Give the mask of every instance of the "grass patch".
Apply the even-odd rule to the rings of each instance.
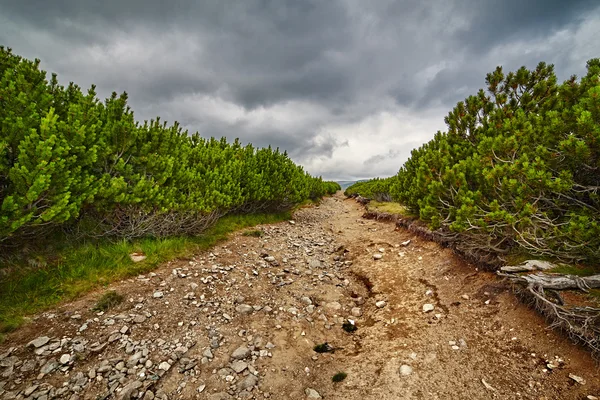
[[[260,238],[261,237],[265,234],[264,233],[263,231],[259,229],[254,229],[256,230],[249,230],[242,233],[243,236],[254,237]]]
[[[116,292],[117,291],[112,290],[107,292],[100,298],[92,310],[97,311],[106,311],[116,306],[121,303],[124,299],[124,297]]]
[[[62,301],[71,300],[93,289],[107,285],[114,281],[148,272],[165,262],[178,257],[186,257],[207,249],[226,239],[231,232],[257,225],[284,221],[290,219],[290,212],[271,214],[227,215],[198,237],[173,237],[160,239],[150,238],[132,241],[111,241],[107,240],[80,242],[70,242],[66,240],[54,243],[51,249],[46,248],[39,250],[39,254],[53,254],[45,258],[45,262],[37,262],[35,266],[26,260],[11,259],[6,266],[11,272],[0,279],[0,333],[10,332],[22,324],[25,316],[44,310]],[[144,260],[135,264],[128,255],[135,252],[140,252],[148,257]],[[29,253],[36,253],[36,249],[29,249]]]
[[[589,266],[569,265],[563,264],[549,270],[547,271],[551,273],[572,275],[581,276],[589,276],[598,273],[598,270]]]
[[[332,382],[337,383],[342,381],[346,379],[347,375],[347,373],[343,372],[339,372],[332,376]]]
[[[315,345],[313,349],[314,351],[318,353],[322,353],[333,352],[334,350],[334,348],[326,342],[324,343]]]
[[[368,205],[369,211],[376,211],[384,213],[395,214],[400,215],[404,215],[408,216],[409,214],[407,209],[402,205],[396,202],[380,202],[372,200]]]

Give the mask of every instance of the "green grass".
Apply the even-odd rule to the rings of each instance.
[[[572,275],[581,276],[588,276],[593,275],[598,273],[598,269],[590,266],[570,265],[564,264],[551,269],[547,271],[552,273]]]
[[[132,241],[102,241],[73,243],[66,241],[53,245],[52,250],[40,250],[40,254],[53,254],[33,263],[29,260],[11,260],[7,267],[11,272],[0,279],[0,336],[17,328],[26,320],[26,316],[46,309],[60,302],[73,299],[87,292],[124,278],[148,272],[163,263],[174,258],[190,256],[200,251],[205,250],[226,239],[229,233],[261,224],[273,223],[290,219],[290,212],[273,214],[228,215],[222,218],[202,235],[195,237],[175,237],[160,239],[151,238]],[[144,260],[135,264],[128,255],[134,252],[140,252],[148,257]]]
[[[249,230],[242,233],[243,236],[256,237],[261,237],[265,234],[264,233],[263,231],[259,229],[254,229],[256,230]]]
[[[372,200],[368,205],[369,211],[377,211],[385,213],[403,215],[408,215],[408,210],[402,205],[396,202],[379,202]]]
[[[106,311],[116,306],[121,303],[124,299],[123,295],[120,294],[113,290],[107,292],[103,295],[101,297],[97,302],[93,309],[95,311]]]

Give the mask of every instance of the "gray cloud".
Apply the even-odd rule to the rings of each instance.
[[[40,58],[45,69],[58,72],[61,82],[75,81],[85,88],[95,82],[102,98],[114,91],[127,91],[136,116],[143,121],[159,115],[165,120],[177,120],[190,130],[209,136],[225,136],[262,146],[270,144],[285,150],[312,173],[338,179],[394,174],[410,153],[410,149],[431,138],[437,129],[444,129],[443,117],[454,104],[484,85],[485,74],[501,64],[509,71],[523,65],[532,67],[542,60],[555,64],[560,79],[584,72],[585,60],[600,55],[600,8],[594,0],[545,0],[490,2],[463,0],[420,2],[416,0],[384,0],[367,3],[361,0],[248,0],[237,2],[180,0],[176,1],[138,0],[93,2],[74,0],[39,1],[6,0],[0,1],[0,43],[29,58]]]

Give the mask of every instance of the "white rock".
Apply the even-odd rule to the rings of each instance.
[[[405,364],[401,366],[399,371],[401,376],[408,376],[412,374],[413,370],[414,369],[410,366]]]
[[[430,304],[428,303],[423,305],[423,312],[429,312],[434,310],[435,308],[433,304]]]
[[[306,388],[305,391],[305,393],[307,397],[307,399],[322,399],[321,395],[315,390],[311,388]]]
[[[585,379],[579,376],[573,374],[569,374],[569,378],[570,378],[576,382],[582,385],[585,385],[586,383]]]
[[[168,362],[164,361],[165,362],[161,362],[158,367],[161,370],[168,371],[171,367],[171,366]]]
[[[385,302],[387,301],[380,300],[382,301],[378,301],[375,303],[376,307],[381,308],[385,307],[387,303]]]
[[[43,337],[39,337],[31,341],[26,345],[29,347],[33,347],[38,348],[45,345],[46,344],[50,341],[50,338],[46,336],[41,336]]]
[[[374,253],[373,256],[374,259],[377,260],[382,259],[383,255],[379,253]]]
[[[140,253],[131,253],[130,256],[131,260],[136,263],[144,260],[147,258],[144,254]]]
[[[236,306],[236,311],[241,314],[249,314],[253,312],[253,307],[247,304],[238,304],[240,305]]]
[[[156,298],[162,298],[164,295],[162,291],[156,291],[158,292],[154,292],[153,297]]]
[[[361,308],[357,307],[353,307],[351,310],[351,314],[356,317],[360,317],[362,315],[362,311]]]
[[[63,354],[60,358],[60,363],[63,364],[68,364],[70,362],[71,358],[70,354]]]

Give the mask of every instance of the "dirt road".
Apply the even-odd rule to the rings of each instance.
[[[297,211],[294,222],[263,226],[264,235],[260,238],[237,235],[212,251],[167,264],[150,274],[110,285],[127,300],[103,314],[90,310],[104,290],[35,317],[32,323],[11,335],[0,347],[0,399],[28,398],[37,399],[61,398],[70,399],[118,398],[169,399],[308,399],[585,399],[600,395],[599,369],[587,352],[545,327],[544,321],[522,304],[491,274],[477,271],[434,243],[427,242],[405,231],[395,231],[393,224],[361,219],[362,209],[357,203],[339,196],[324,200],[320,206]],[[336,351],[318,354],[312,347],[327,342]],[[348,318],[355,321],[356,331],[350,334],[341,328]],[[334,384],[332,375],[345,371],[347,378]]]

